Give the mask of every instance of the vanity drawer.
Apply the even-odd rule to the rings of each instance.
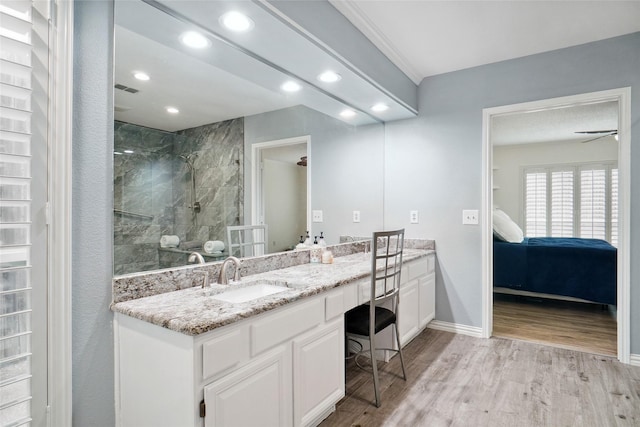
[[[205,379],[217,374],[242,362],[249,358],[249,330],[248,326],[243,326],[238,328],[234,328],[230,331],[204,342],[202,348],[202,377]]]
[[[339,290],[332,291],[329,295],[325,297],[325,321],[329,321],[334,318],[338,316],[343,314],[345,310],[343,290],[339,288]]]
[[[287,309],[256,321],[251,326],[251,355],[254,356],[274,346],[324,322],[325,316],[325,297],[320,297]]]
[[[414,261],[408,265],[407,272],[408,279],[411,281],[419,277],[426,275],[429,271],[429,266],[428,257],[426,258],[422,258],[418,260]]]

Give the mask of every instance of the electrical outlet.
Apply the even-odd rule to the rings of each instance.
[[[355,223],[359,223],[360,221],[360,211],[354,210],[353,213],[353,222]]]
[[[479,218],[478,210],[463,210],[463,219],[462,223],[468,225],[475,225],[479,224],[479,221],[478,216]]]
[[[321,210],[313,210],[312,213],[312,222],[323,222],[323,211]]]
[[[418,224],[419,222],[419,213],[417,210],[414,210],[410,211],[410,223],[413,224]]]

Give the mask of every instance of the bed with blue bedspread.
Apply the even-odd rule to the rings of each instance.
[[[602,304],[616,305],[617,261],[617,249],[605,241],[597,239],[542,237],[544,238],[525,238],[522,243],[511,243],[494,239],[493,263],[494,287],[507,288],[518,291],[524,291],[576,298]]]

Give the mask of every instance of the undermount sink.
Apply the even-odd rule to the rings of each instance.
[[[226,291],[213,295],[212,298],[216,300],[231,303],[242,303],[246,302],[271,295],[285,291],[288,289],[286,286],[276,285],[268,283],[257,283]]]

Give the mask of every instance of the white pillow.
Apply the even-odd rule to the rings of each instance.
[[[493,230],[497,237],[505,241],[513,243],[521,243],[524,238],[523,232],[520,228],[506,213],[497,208],[493,210]]]

